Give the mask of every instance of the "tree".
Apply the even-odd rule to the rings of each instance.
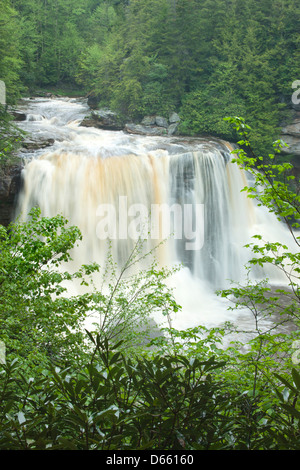
[[[36,209],[31,212],[31,219],[26,223],[13,224],[8,230],[1,226],[0,248],[1,252],[0,271],[0,297],[1,311],[0,315],[1,333],[1,339],[6,345],[6,349],[9,356],[22,358],[26,363],[31,362],[41,366],[51,358],[58,358],[67,349],[72,350],[75,358],[82,339],[80,327],[80,322],[85,316],[90,300],[88,296],[74,297],[69,298],[65,296],[66,288],[62,283],[77,279],[82,280],[84,276],[94,271],[97,266],[85,266],[74,274],[57,268],[70,260],[70,251],[81,237],[79,230],[74,227],[66,227],[66,220],[60,216],[50,219],[40,217],[40,210]]]
[[[20,25],[16,10],[12,9],[10,0],[2,0],[0,7],[0,79],[6,83],[7,103],[10,104],[14,103],[19,96],[22,89],[22,85],[19,78],[21,67],[23,64],[22,58],[20,52],[20,36],[19,29]]]
[[[146,267],[135,275],[134,267],[154,255],[156,248],[146,253],[143,250],[144,240],[138,240],[124,265],[116,267],[112,252],[108,252],[106,265],[101,267],[97,264],[83,265],[75,271],[70,262],[73,253],[82,237],[78,227],[69,226],[66,219],[59,215],[51,218],[41,217],[40,210],[36,208],[30,212],[28,221],[14,223],[7,229],[0,226],[1,233],[0,242],[1,259],[0,264],[0,340],[6,344],[6,349],[10,358],[18,357],[27,364],[34,364],[39,367],[53,361],[64,360],[70,361],[79,360],[86,352],[84,341],[86,319],[90,329],[110,341],[125,340],[127,351],[131,348],[138,348],[145,340],[150,330],[156,335],[159,330],[150,316],[155,312],[161,312],[165,315],[170,315],[179,309],[172,292],[165,284],[165,280],[174,270],[158,268],[155,259],[146,263]],[[77,288],[85,290],[83,294],[69,295],[70,285],[75,293]]]
[[[246,246],[253,251],[253,257],[246,268],[248,273],[257,272],[257,268],[261,269],[260,274],[264,272],[264,268],[270,266],[281,273],[284,280],[282,287],[273,287],[265,273],[263,280],[256,280],[249,276],[244,283],[237,284],[233,282],[231,288],[221,291],[220,295],[227,298],[233,302],[233,309],[247,308],[252,312],[255,326],[255,338],[250,342],[251,348],[248,354],[254,375],[253,388],[250,403],[254,410],[257,391],[263,391],[268,383],[275,383],[272,373],[280,370],[284,378],[289,381],[290,371],[294,365],[291,352],[294,344],[299,340],[300,300],[299,280],[300,276],[299,231],[300,210],[299,181],[295,182],[295,176],[291,174],[292,164],[277,162],[275,157],[279,155],[284,144],[280,141],[274,142],[274,153],[267,156],[256,156],[249,140],[251,129],[242,118],[227,118],[241,138],[239,142],[240,147],[232,152],[234,156],[233,161],[252,174],[254,180],[252,184],[243,188],[257,204],[266,207],[290,232],[290,241],[289,245],[279,240],[275,242],[263,239],[260,233],[254,236],[254,242]],[[264,326],[264,322],[270,320],[270,327]],[[291,433],[299,432],[291,426]],[[290,325],[285,333],[284,325]],[[243,355],[245,363],[247,356]]]

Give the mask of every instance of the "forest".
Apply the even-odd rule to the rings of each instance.
[[[155,451],[181,452],[185,458],[200,450],[299,450],[300,440],[300,349],[299,230],[300,210],[299,173],[293,172],[292,155],[283,154],[280,129],[291,122],[292,83],[300,79],[300,5],[298,0],[85,0],[0,0],[0,80],[6,84],[6,104],[0,108],[0,173],[17,150],[20,137],[9,112],[22,97],[44,96],[48,92],[62,96],[91,98],[98,108],[108,108],[131,122],[140,122],[144,116],[180,114],[179,134],[185,136],[211,136],[235,143],[234,162],[251,174],[253,185],[244,188],[248,195],[286,224],[297,249],[293,251],[283,244],[265,241],[257,234],[249,248],[252,256],[247,267],[272,265],[287,277],[288,289],[270,287],[267,279],[238,284],[218,292],[220,298],[233,300],[231,309],[248,308],[254,319],[254,335],[247,345],[234,341],[227,347],[222,346],[223,339],[236,331],[232,324],[210,329],[200,326],[182,332],[169,326],[157,337],[148,336],[146,326],[152,311],[160,308],[167,317],[180,309],[166,283],[170,273],[154,264],[131,278],[125,273],[140,257],[138,245],[119,276],[114,270],[113,260],[107,259],[111,273],[108,292],[94,290],[79,296],[66,296],[65,282],[78,282],[87,287],[100,269],[96,262],[84,265],[71,273],[62,269],[82,236],[78,227],[69,226],[64,216],[46,217],[35,207],[29,220],[0,228],[0,450],[50,450]],[[80,326],[92,308],[105,318],[101,328],[92,334]],[[261,329],[261,318],[272,318],[272,325],[268,331]]]
[[[3,0],[1,4],[0,76],[7,86],[9,102],[21,95],[29,94],[40,88],[57,88],[78,89],[82,93],[93,94],[101,105],[116,110],[134,120],[150,114],[166,115],[173,111],[179,112],[182,120],[180,132],[188,134],[216,135],[228,139],[233,138],[232,128],[222,118],[226,116],[247,116],[247,121],[256,130],[253,143],[262,149],[265,142],[278,137],[278,128],[287,118],[285,105],[290,104],[292,83],[299,76],[299,3],[295,0],[264,0],[260,2],[253,0],[130,0],[119,1],[79,0]]]

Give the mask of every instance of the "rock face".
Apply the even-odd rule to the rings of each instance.
[[[152,126],[148,126],[140,124],[129,123],[125,125],[124,129],[127,133],[140,135],[153,136],[166,136],[167,134],[167,129],[164,127]]]
[[[0,224],[6,226],[13,220],[15,207],[17,199],[17,196],[21,188],[22,184],[22,177],[21,177],[23,166],[21,162],[15,164],[9,165],[1,170],[0,175]]]
[[[90,115],[84,118],[80,125],[86,127],[93,127],[101,129],[112,130],[123,130],[125,122],[115,113],[109,110],[93,110]]]
[[[293,107],[292,113],[293,119],[291,123],[282,127],[280,138],[289,146],[282,149],[282,153],[292,155],[291,163],[294,167],[292,173],[297,180],[300,176],[300,111]]]
[[[21,142],[22,147],[27,150],[36,150],[46,148],[53,145],[55,141],[53,138],[44,139],[40,139],[29,138],[25,139]]]
[[[283,152],[300,156],[300,112],[296,112],[292,123],[282,128],[281,134],[281,138],[284,142],[288,144],[290,147],[283,149]]]
[[[88,102],[92,112],[82,120],[80,126],[97,128],[107,130],[122,130],[128,133],[149,136],[170,136],[176,134],[180,123],[180,118],[178,114],[174,112],[170,114],[169,119],[163,116],[155,115],[149,116],[145,116],[140,123],[127,122],[117,114],[107,109],[98,110],[94,109],[97,103],[96,97],[94,102],[92,96]]]
[[[129,133],[142,135],[146,135],[150,136],[152,135],[157,136],[176,135],[180,122],[180,118],[178,114],[174,112],[170,115],[169,120],[161,116],[145,116],[140,124],[129,123],[125,125],[124,130]]]

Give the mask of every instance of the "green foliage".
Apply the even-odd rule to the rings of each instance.
[[[65,295],[69,281],[90,287],[98,274],[99,265],[83,266],[72,274],[68,268],[71,254],[81,236],[77,227],[68,227],[63,217],[41,218],[39,210],[34,209],[28,222],[13,225],[8,232],[1,227],[0,297],[1,307],[1,338],[7,349],[7,364],[0,366],[0,449],[136,450],[140,449],[237,450],[294,449],[299,441],[299,409],[298,402],[299,372],[292,362],[291,350],[299,339],[299,329],[288,334],[275,330],[283,325],[287,317],[297,325],[299,302],[295,283],[292,302],[281,307],[280,302],[281,291],[272,292],[266,281],[233,287],[222,292],[222,296],[234,298],[233,308],[249,306],[253,314],[254,324],[251,341],[240,340],[244,332],[229,324],[217,329],[196,328],[180,332],[171,328],[164,329],[148,344],[144,328],[149,314],[158,310],[171,317],[179,308],[164,282],[169,273],[153,264],[137,275],[130,272],[145,256],[140,239],[121,270],[114,266],[113,259],[109,257],[102,278],[108,286],[108,291],[96,289],[80,296],[70,297]],[[273,262],[264,252],[274,252],[278,244],[266,244],[253,249],[261,264]],[[97,315],[100,321],[93,332],[83,332],[82,321],[90,312]],[[256,165],[252,173],[257,174],[257,162],[239,150],[240,164]],[[244,132],[248,129],[243,120],[235,118],[237,130]],[[267,331],[261,320],[271,315],[271,326]],[[274,265],[278,267],[284,262],[277,255]],[[282,314],[282,322],[273,318],[274,312]],[[239,142],[247,147],[248,139]],[[281,205],[274,209],[279,216]],[[261,192],[256,195],[264,202]],[[271,196],[267,190],[266,203]],[[290,382],[289,369],[294,382]]]
[[[225,365],[212,359],[205,361],[196,360],[191,362],[183,356],[163,356],[157,355],[150,361],[145,358],[129,359],[120,353],[116,344],[110,345],[107,340],[101,341],[99,336],[89,335],[94,344],[94,353],[91,360],[81,370],[54,368],[48,371],[43,371],[40,378],[27,378],[21,373],[17,361],[2,367],[0,387],[0,412],[1,416],[0,449],[49,449],[92,450],[167,449],[205,449],[216,448],[220,442],[220,437],[225,430],[226,424],[221,412],[225,407],[222,397],[225,393],[224,386],[214,380],[214,370]]]
[[[276,428],[271,430],[272,435],[277,433],[279,444],[279,448],[282,449],[288,448],[292,450],[296,450],[299,448],[300,436],[300,408],[299,403],[300,377],[299,370],[292,368],[290,376],[288,379],[278,374],[276,376],[280,382],[280,386],[276,389],[276,393],[279,399],[281,409],[285,413],[278,414],[274,428]]]
[[[129,357],[121,352],[121,343],[111,343],[105,338],[88,333],[93,349],[91,356],[81,367],[60,365],[41,370],[39,377],[21,370],[17,360],[0,365],[0,448],[20,450],[142,450],[149,449],[178,450],[243,450],[296,449],[299,442],[299,372],[293,367],[292,372],[293,381],[275,373],[276,380],[271,385],[265,380],[264,388],[253,390],[234,388],[233,378],[226,374],[228,362],[213,355],[209,358],[189,357],[185,354],[152,354],[151,359],[144,355]],[[243,372],[247,373],[244,360]]]
[[[171,290],[166,286],[165,281],[172,271],[157,268],[156,263],[146,264],[145,270],[137,271],[136,266],[140,266],[144,259],[153,253],[143,253],[143,240],[138,240],[130,255],[122,268],[116,266],[111,254],[107,258],[107,262],[103,269],[98,264],[83,265],[76,271],[72,264],[72,255],[81,239],[81,233],[77,227],[68,226],[67,220],[59,215],[53,218],[41,217],[39,209],[32,209],[29,221],[13,223],[8,229],[1,227],[0,248],[1,253],[0,268],[0,339],[5,345],[9,359],[19,357],[27,364],[34,364],[38,367],[51,361],[66,359],[75,361],[85,353],[86,349],[83,339],[84,320],[89,320],[92,329],[111,341],[122,338],[126,340],[126,349],[136,348],[147,341],[147,331],[156,325],[149,325],[150,315],[158,311],[167,316],[179,309]],[[85,293],[70,296],[68,290],[70,285]]]
[[[259,318],[266,317],[276,314],[282,317],[281,325],[285,322],[291,320],[297,325],[300,318],[300,300],[299,279],[300,267],[299,246],[300,242],[299,231],[300,200],[298,191],[299,183],[291,173],[292,165],[288,163],[282,163],[276,159],[283,145],[282,141],[275,141],[273,145],[275,152],[266,156],[256,156],[250,141],[251,129],[245,122],[244,118],[234,117],[224,119],[232,125],[240,137],[238,144],[241,146],[232,152],[234,157],[232,161],[252,175],[254,181],[243,189],[259,206],[263,206],[277,217],[280,222],[285,225],[290,234],[289,247],[280,241],[272,242],[263,239],[260,234],[253,235],[254,243],[249,243],[246,247],[251,249],[253,256],[247,267],[247,282],[225,290],[220,293],[223,297],[233,296],[236,302],[235,307],[243,307],[248,306],[256,319],[256,328],[260,336],[259,323]],[[272,266],[273,270],[279,270],[285,283],[281,288],[272,287],[269,283],[269,278],[258,281],[251,280],[252,267],[257,272],[264,273],[263,269],[268,266]],[[275,323],[273,329],[279,324]]]
[[[232,160],[238,164],[254,176],[254,183],[250,186],[243,189],[248,192],[249,197],[256,199],[259,205],[265,206],[268,210],[276,215],[279,220],[283,220],[290,231],[295,245],[299,247],[300,239],[296,231],[299,229],[300,203],[300,197],[298,191],[299,182],[295,180],[295,176],[290,173],[293,167],[290,163],[282,163],[276,160],[276,154],[280,153],[284,143],[278,140],[273,143],[274,151],[266,156],[256,156],[249,141],[251,129],[245,122],[243,118],[236,117],[234,118],[225,118],[225,120],[230,122],[241,137],[238,143],[241,147],[231,153],[236,157]],[[280,265],[285,272],[284,264],[287,259],[291,260],[291,265],[294,269],[295,273],[295,279],[299,278],[297,264],[299,265],[299,257],[296,253],[284,252],[279,256],[279,249],[288,250],[288,248],[278,243],[273,244],[267,243],[261,250],[256,244],[254,247],[254,252],[269,253],[272,257],[266,257],[265,261],[261,258],[260,263],[269,262],[273,259],[276,265]],[[255,238],[261,239],[259,235]]]
[[[294,251],[280,242],[269,242],[257,234],[248,246],[254,252],[248,268],[262,269],[269,265],[285,274],[289,288],[271,288],[267,279],[237,284],[219,294],[232,301],[232,309],[249,308],[254,318],[250,341],[246,333],[231,325],[212,330],[201,327],[185,331],[163,330],[148,344],[149,314],[158,311],[169,317],[180,308],[164,282],[169,273],[153,264],[137,275],[126,276],[143,255],[137,246],[121,270],[116,270],[110,257],[102,278],[109,290],[94,288],[79,296],[68,296],[67,286],[71,283],[90,288],[99,285],[100,267],[94,264],[70,271],[71,254],[82,237],[77,227],[69,227],[63,217],[41,218],[38,210],[33,210],[29,222],[13,224],[8,231],[0,226],[0,340],[6,344],[7,364],[0,366],[0,449],[232,449],[236,450],[295,449],[299,447],[299,369],[292,360],[293,345],[299,342],[299,191],[290,164],[283,163],[280,154],[282,143],[277,141],[273,154],[264,137],[278,138],[277,126],[285,116],[282,111],[291,94],[291,83],[299,76],[299,6],[296,0],[261,1],[247,0],[241,9],[239,2],[182,0],[84,1],[3,0],[0,7],[0,79],[6,82],[10,103],[19,96],[22,82],[29,88],[78,83],[99,97],[101,102],[137,120],[144,115],[179,110],[182,119],[181,132],[188,134],[211,134],[238,141],[240,148],[234,152],[235,161],[252,175],[254,184],[244,189],[250,197],[276,215],[290,230]],[[1,119],[0,160],[6,161],[17,138],[3,111]],[[94,333],[84,334],[83,322],[92,312],[95,318]],[[255,132],[240,118],[223,119],[224,115],[246,115]],[[285,327],[291,324],[292,328],[287,335]]]
[[[152,319],[159,312],[169,319],[181,308],[174,299],[173,291],[166,284],[166,279],[179,268],[158,267],[156,258],[151,259],[160,246],[156,246],[151,250],[145,253],[144,240],[138,239],[134,245],[128,257],[122,266],[116,266],[111,249],[108,251],[106,263],[101,273],[95,280],[94,290],[92,295],[93,301],[92,319],[94,320],[93,330],[98,333],[101,339],[105,337],[110,341],[123,340],[128,354],[132,351],[136,351],[147,344],[150,336],[160,334],[160,329]]]
[[[189,135],[200,134],[216,135],[228,139],[236,137],[231,127],[223,121],[224,115],[247,115],[249,122],[256,130],[252,140],[254,148],[265,153],[271,151],[266,144],[268,138],[277,138],[279,124],[286,119],[286,106],[290,101],[292,83],[299,74],[299,61],[297,55],[299,37],[296,18],[299,12],[299,6],[295,0],[278,2],[276,13],[267,0],[258,4],[253,0],[247,0],[241,9],[236,1],[228,3],[224,0],[199,2],[183,0],[143,1],[131,1],[124,9],[115,10],[114,20],[109,22],[110,27],[102,28],[102,35],[96,43],[101,53],[91,55],[95,43],[91,41],[80,58],[79,69],[79,80],[101,98],[100,105],[104,104],[117,109],[133,119],[140,119],[142,115],[160,113],[167,116],[170,110],[177,109],[182,119],[181,132]],[[100,13],[105,17],[104,9],[108,8],[105,1]]]
[[[22,134],[20,130],[12,123],[12,117],[7,111],[4,106],[0,105],[0,174],[4,167],[8,164],[12,162],[14,153],[18,147]]]
[[[82,341],[82,335],[80,331],[80,321],[85,317],[90,300],[87,296],[69,298],[64,295],[68,288],[62,283],[77,279],[81,279],[97,266],[87,266],[72,274],[60,268],[70,260],[70,251],[81,237],[79,230],[74,227],[66,227],[66,220],[60,216],[51,219],[41,218],[39,209],[33,209],[30,220],[26,223],[13,224],[8,230],[0,226],[1,231],[0,246],[1,255],[0,266],[0,302],[1,306],[0,321],[0,338],[6,345],[7,354],[12,358],[16,357],[23,358],[23,362],[41,365],[50,358],[54,359],[64,354],[66,348],[76,356],[76,350]]]
[[[242,100],[239,100],[232,89],[225,90],[218,90],[216,86],[212,86],[210,90],[198,90],[190,93],[185,96],[181,109],[181,115],[182,121],[180,124],[180,131],[185,134],[192,135],[202,134],[203,135],[214,135],[231,140],[235,140],[235,135],[230,125],[224,121],[224,115],[231,115],[237,111],[243,115],[245,111],[245,105]]]
[[[176,109],[182,119],[181,132],[188,135],[205,134],[231,139],[235,137],[231,127],[223,121],[224,115],[245,115],[256,132],[252,139],[253,148],[268,154],[267,138],[277,139],[279,126],[288,119],[287,107],[292,95],[291,84],[299,77],[299,6],[296,0],[277,0],[272,8],[269,1],[245,0],[242,9],[237,1],[156,0],[137,0],[121,2],[106,0],[100,2],[77,0],[56,0],[50,3],[39,0],[5,0],[0,10],[4,20],[0,24],[0,78],[6,81],[10,97],[16,98],[23,84],[32,92],[38,87],[70,85],[81,87],[99,98],[100,106],[107,106],[134,120],[138,120],[145,115],[157,114],[166,115]]]
[[[233,348],[234,359],[228,371],[232,380],[235,368],[238,374],[243,366],[245,394],[242,398],[243,407],[247,405],[247,413],[241,423],[242,429],[248,429],[249,434],[245,436],[245,446],[249,448],[250,444],[258,447],[262,444],[268,448],[294,449],[294,441],[299,442],[299,417],[296,393],[293,398],[292,406],[286,404],[290,393],[286,390],[279,392],[274,378],[280,378],[288,387],[289,373],[291,369],[293,378],[298,384],[299,374],[294,366],[295,362],[292,353],[293,346],[299,344],[300,296],[299,285],[299,195],[299,183],[291,173],[291,165],[277,160],[276,156],[280,153],[283,143],[277,140],[273,145],[275,152],[263,157],[256,155],[250,141],[251,129],[242,117],[226,118],[241,138],[237,143],[241,146],[232,152],[234,157],[232,161],[252,175],[254,181],[243,189],[258,205],[262,205],[279,219],[290,232],[290,247],[280,242],[272,242],[263,239],[260,234],[253,236],[255,242],[246,245],[252,250],[253,256],[246,267],[247,277],[243,283],[238,284],[233,282],[231,287],[218,293],[232,302],[232,310],[249,308],[253,316],[254,324],[253,339],[248,342],[246,350],[241,355]],[[284,279],[282,287],[272,286],[267,278],[260,281],[253,281],[252,273],[264,274],[264,269],[269,266],[280,271]],[[266,425],[268,439],[262,436]],[[274,399],[274,391],[278,399]]]
[[[16,10],[12,6],[10,0],[2,0],[0,6],[0,80],[4,81],[6,86],[6,101],[10,104],[15,102],[20,97],[20,93],[23,88],[20,79],[20,73],[23,62],[20,51],[20,25]]]

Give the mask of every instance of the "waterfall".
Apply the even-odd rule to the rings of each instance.
[[[151,249],[166,238],[165,254],[169,262],[179,262],[188,268],[195,277],[206,281],[217,288],[223,287],[226,279],[240,279],[243,259],[242,243],[247,241],[252,222],[247,211],[248,200],[241,195],[243,176],[218,149],[206,145],[200,150],[171,156],[166,153],[159,155],[148,153],[141,155],[127,155],[105,158],[60,151],[48,152],[29,162],[24,173],[24,185],[20,200],[20,213],[27,214],[33,206],[40,206],[43,215],[51,217],[59,213],[65,215],[71,224],[80,227],[84,241],[80,254],[82,263],[94,261],[104,264],[106,240],[111,239],[116,262],[121,266],[129,256],[137,239],[141,235],[144,223],[145,250]],[[238,221],[234,203],[235,199],[245,199],[240,204]]]
[[[32,206],[40,206],[42,215],[49,216],[63,214],[71,224],[79,227],[83,236],[83,241],[76,253],[76,263],[98,262],[102,266],[107,255],[107,240],[111,240],[113,255],[119,267],[126,261],[139,235],[145,239],[145,251],[150,250],[166,238],[158,253],[159,263],[169,265],[181,263],[184,268],[171,280],[186,311],[179,319],[176,326],[181,327],[204,323],[214,324],[231,318],[226,305],[213,294],[215,290],[226,286],[230,280],[240,281],[244,275],[244,265],[251,255],[244,247],[259,228],[267,226],[277,236],[279,230],[284,233],[284,229],[275,218],[270,225],[267,219],[242,190],[247,185],[247,175],[237,165],[232,163],[228,146],[225,142],[199,139],[131,136],[120,131],[116,132],[80,127],[81,118],[87,112],[86,103],[74,100],[36,101],[28,104],[31,118],[22,124],[26,130],[56,139],[51,151],[40,151],[29,155],[24,172],[24,184],[19,200],[18,211],[25,219]],[[32,116],[44,116],[33,120]]]

